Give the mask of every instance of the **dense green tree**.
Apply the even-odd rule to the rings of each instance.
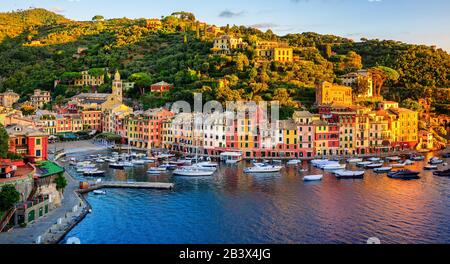
[[[61,173],[54,179],[56,186],[57,190],[64,192],[64,190],[68,183],[66,178],[65,177],[63,173]]]
[[[9,147],[9,136],[5,128],[0,123],[0,158],[4,158],[7,156]]]
[[[0,191],[0,210],[5,211],[6,211],[13,207],[20,199],[20,193],[16,190],[14,186],[10,184],[7,184],[2,187]]]

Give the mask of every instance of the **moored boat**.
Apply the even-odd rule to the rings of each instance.
[[[107,194],[105,190],[95,190],[92,192],[96,195],[106,195]]]
[[[214,171],[210,171],[197,169],[189,168],[180,168],[175,170],[174,170],[173,174],[179,176],[200,177],[203,176],[212,176],[214,173]]]
[[[290,160],[285,164],[290,165],[297,165],[301,163],[301,160],[299,160],[293,159],[295,160]]]
[[[434,165],[440,164],[444,163],[444,161],[438,158],[434,157],[432,157],[431,159],[430,157],[429,164]]]
[[[383,167],[383,163],[371,163],[373,164],[369,164],[365,166],[365,168],[372,169],[379,168]]]
[[[124,169],[124,167],[123,163],[110,163],[109,166],[110,168],[117,169]]]
[[[392,167],[382,167],[380,168],[376,168],[375,167],[374,172],[379,173],[383,173],[390,172],[392,169]]]
[[[341,170],[339,171],[335,171],[334,173],[337,178],[363,178],[364,176],[365,171],[355,171],[345,170]]]
[[[373,157],[366,159],[371,162],[377,162],[381,160],[381,158],[377,157]]]
[[[307,175],[309,176],[304,176],[303,179],[303,181],[318,181],[322,180],[323,176],[324,175]]]
[[[349,158],[348,160],[347,158],[347,163],[356,163],[361,162],[364,160],[361,158]]]
[[[448,170],[440,171],[436,171],[432,173],[436,176],[445,177],[450,177],[450,169],[446,169]]]
[[[146,172],[149,174],[160,174],[166,172],[167,172],[167,168],[165,167],[154,167],[156,168],[151,168]]]
[[[389,178],[398,179],[402,179],[406,180],[413,179],[420,179],[419,172],[408,170],[401,170],[397,171],[394,171],[387,174],[387,175]]]
[[[438,169],[438,166],[437,165],[433,165],[429,164],[429,165],[424,166],[424,169],[427,170],[434,170]]]
[[[398,156],[393,156],[391,157],[387,157],[386,160],[392,162],[399,161],[402,159]]]
[[[249,167],[245,169],[244,170],[245,173],[273,173],[281,171],[282,167],[282,166],[271,165],[262,163],[255,163],[253,167]]]
[[[356,165],[356,166],[361,167],[365,167],[371,164],[372,164],[372,162],[366,161],[364,162],[358,162]]]
[[[105,171],[94,169],[96,170],[87,170],[83,172],[83,175],[86,176],[104,176],[105,172]]]
[[[395,164],[390,164],[391,167],[396,168],[402,168],[406,166],[406,164],[404,163],[393,163]]]
[[[347,167],[346,166],[345,164],[341,164],[338,163],[334,164],[329,164],[322,167],[323,170],[330,171],[343,170]]]

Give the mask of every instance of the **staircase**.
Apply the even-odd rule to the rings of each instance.
[[[3,218],[0,222],[0,232],[2,232],[6,226],[7,226],[11,219],[14,215],[16,211],[16,208],[14,207],[6,212]]]

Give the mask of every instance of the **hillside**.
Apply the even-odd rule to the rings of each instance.
[[[392,41],[367,40],[359,42],[336,36],[313,33],[291,34],[283,37],[277,36],[270,31],[262,32],[256,29],[236,26],[223,28],[226,32],[242,37],[251,47],[231,55],[216,56],[210,53],[214,36],[207,31],[207,26],[198,22],[192,14],[182,12],[162,19],[162,29],[156,30],[146,27],[146,19],[116,19],[92,22],[76,22],[42,9],[30,10],[0,14],[0,51],[0,92],[10,88],[24,96],[23,101],[36,88],[51,90],[53,95],[71,96],[80,91],[70,86],[70,82],[64,82],[64,77],[71,73],[93,68],[120,69],[123,78],[136,82],[135,89],[127,94],[149,107],[158,106],[173,100],[190,100],[194,91],[204,92],[204,100],[215,99],[222,101],[236,99],[270,100],[279,99],[287,110],[299,107],[298,101],[307,106],[311,105],[314,99],[314,84],[320,81],[336,81],[339,75],[365,67],[386,66],[395,69],[399,74],[398,80],[384,83],[391,88],[383,90],[386,98],[400,100],[409,98],[417,100],[428,87],[434,89],[437,102],[447,104],[450,100],[448,93],[443,95],[438,88],[450,87],[450,55],[441,49]],[[294,49],[294,55],[299,57],[299,61],[284,64],[270,63],[256,64],[252,47],[257,39],[287,41]],[[162,80],[173,83],[176,88],[162,98],[142,92],[144,86]],[[73,57],[79,47],[87,47],[86,53],[79,58]],[[107,91],[110,85],[103,85],[98,91]],[[54,89],[54,79],[63,81]]]

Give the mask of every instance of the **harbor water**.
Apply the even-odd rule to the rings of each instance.
[[[366,243],[369,238],[376,237],[383,243],[450,243],[450,178],[434,177],[431,171],[423,171],[424,160],[406,168],[421,171],[421,179],[408,181],[390,179],[384,174],[376,174],[368,169],[363,180],[338,180],[331,174],[312,167],[306,161],[301,166],[308,168],[309,172],[299,172],[298,166],[286,166],[280,173],[252,175],[243,173],[243,168],[251,164],[243,162],[236,166],[221,165],[214,176],[197,178],[173,176],[169,173],[157,176],[147,175],[146,170],[151,164],[118,170],[109,169],[106,163],[98,167],[108,172],[103,180],[128,181],[171,182],[175,184],[174,190],[152,190],[108,189],[106,195],[87,194],[87,199],[94,210],[67,234],[66,238],[77,237],[84,244],[99,243],[114,244],[231,243]],[[322,182],[302,182],[303,175],[324,174]],[[68,172],[80,179],[86,178],[76,174],[75,169],[67,165]],[[351,164],[350,169],[357,169]]]

